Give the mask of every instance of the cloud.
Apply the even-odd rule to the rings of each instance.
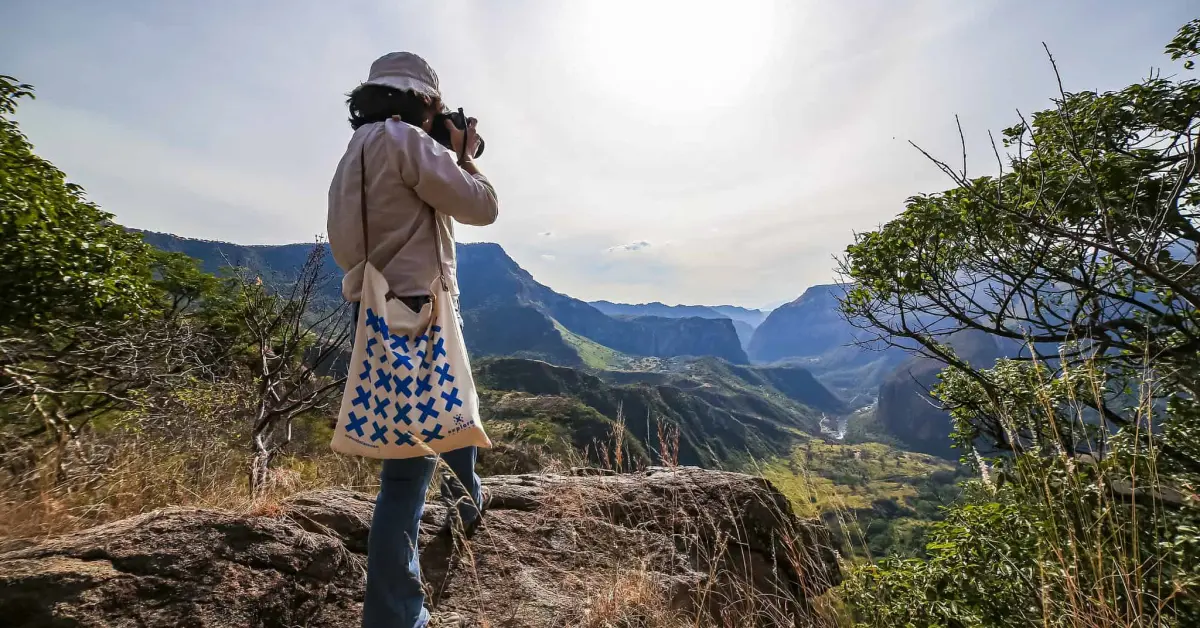
[[[610,247],[605,250],[607,253],[622,252],[633,252],[642,250],[653,246],[649,241],[637,241],[629,243]]]
[[[991,152],[986,131],[1016,123],[1012,111],[1044,109],[1056,88],[1040,43],[1048,41],[1072,87],[1118,89],[1164,61],[1160,47],[1187,18],[1187,3],[1053,3],[1030,30],[1025,2],[918,0],[914,2],[801,3],[762,0],[727,22],[721,2],[689,3],[682,31],[664,34],[603,1],[482,3],[369,2],[349,13],[330,3],[234,3],[215,13],[198,4],[134,0],[124,3],[13,3],[9,23],[28,25],[0,39],[7,72],[37,85],[39,100],[22,104],[17,118],[38,149],[124,224],[203,238],[259,243],[305,242],[324,229],[329,180],[350,136],[342,94],[362,80],[372,59],[398,45],[421,53],[437,68],[449,101],[483,120],[489,149],[481,164],[500,194],[502,219],[488,227],[462,227],[459,241],[493,241],[536,270],[538,280],[573,296],[631,302],[734,302],[749,305],[794,298],[810,285],[832,281],[834,261],[857,231],[873,229],[903,209],[905,197],[947,188],[949,182],[906,143],[910,138],[937,156],[952,157],[961,151],[953,116],[961,114],[973,171],[986,175]],[[731,90],[708,61],[744,67]],[[735,56],[712,51],[711,40],[740,38]],[[1097,50],[1094,40],[1120,37],[1123,46]],[[255,26],[268,21],[277,27],[268,33]],[[319,42],[296,49],[293,40]],[[580,72],[595,63],[605,72]],[[182,40],[185,54],[169,54]],[[662,79],[662,67],[679,69]]]

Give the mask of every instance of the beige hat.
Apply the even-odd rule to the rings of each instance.
[[[392,52],[381,57],[372,63],[366,85],[377,85],[389,87],[404,91],[411,91],[440,99],[439,81],[435,72],[423,58],[410,52]]]

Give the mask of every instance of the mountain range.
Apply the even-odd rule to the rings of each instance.
[[[869,414],[880,436],[928,453],[949,457],[949,419],[927,395],[941,365],[894,347],[874,346],[837,311],[842,285],[819,285],[808,288],[798,298],[769,312],[732,306],[624,304],[607,301],[584,302],[540,284],[496,243],[459,244],[458,269],[465,337],[472,355],[478,358],[498,357],[480,372],[498,389],[543,394],[545,381],[555,381],[564,394],[587,398],[597,386],[618,387],[601,396],[622,400],[616,405],[595,401],[597,412],[613,420],[621,404],[636,423],[638,413],[669,417],[682,428],[684,458],[711,465],[732,459],[734,450],[766,455],[791,441],[789,429],[817,433],[824,417]],[[162,249],[182,252],[200,260],[204,269],[215,273],[228,266],[244,266],[267,277],[290,278],[304,262],[314,245],[245,246],[145,232],[146,241]],[[973,364],[983,364],[1013,352],[984,338],[967,337],[954,340]],[[732,450],[711,439],[735,425],[738,434]],[[591,371],[591,375],[552,369],[549,365]],[[337,281],[330,283],[330,296],[338,296]]]
[[[696,317],[710,319],[727,319],[731,320],[743,349],[747,347],[754,332],[766,317],[767,313],[758,310],[729,305],[710,306],[690,305],[675,305],[671,306],[658,302],[642,304],[624,304],[602,300],[589,303],[609,316],[628,317],[653,316],[665,318],[683,318]]]
[[[865,406],[875,399],[879,384],[909,355],[903,350],[866,342],[869,337],[847,322],[839,313],[839,298],[844,292],[844,287],[837,285],[818,285],[809,288],[796,299],[773,310],[756,329],[747,347],[749,358],[756,363],[782,362],[801,365],[811,370],[821,381],[857,406]]]
[[[723,317],[610,316],[588,303],[557,292],[539,283],[494,243],[459,244],[457,262],[465,336],[472,354],[535,358],[569,366],[606,367],[621,363],[628,357],[715,356],[736,364],[749,363],[731,319]],[[204,270],[216,273],[229,266],[241,266],[263,275],[266,282],[274,278],[285,281],[294,276],[312,249],[313,244],[251,246],[184,238],[168,234],[143,232],[145,241],[163,250],[182,252],[201,261]],[[338,291],[337,282],[329,282],[328,289],[333,297]]]

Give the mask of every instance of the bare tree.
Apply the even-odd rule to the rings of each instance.
[[[240,315],[251,345],[253,357],[249,364],[255,383],[257,402],[250,435],[253,454],[250,479],[252,489],[258,489],[265,479],[273,459],[291,442],[293,421],[303,413],[322,409],[344,383],[345,379],[329,377],[329,370],[336,358],[345,351],[349,334],[346,303],[323,297],[333,277],[325,271],[324,262],[327,248],[318,242],[313,248],[294,281],[285,287],[274,287],[245,271],[239,273]]]
[[[64,456],[96,417],[141,406],[165,390],[206,374],[208,369],[199,356],[199,349],[206,341],[192,326],[172,321],[150,320],[79,323],[51,321],[36,332],[19,333],[6,327],[9,334],[0,338],[0,436],[0,455],[10,473],[17,478],[25,477],[43,455],[55,455],[52,467],[61,480]]]

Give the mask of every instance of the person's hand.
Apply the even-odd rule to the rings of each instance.
[[[463,130],[458,129],[449,119],[443,120],[449,132],[451,141],[452,148],[456,154],[460,157],[460,161],[470,162],[479,149],[480,139],[476,129],[477,123],[477,119],[472,117],[467,119],[467,128]],[[463,151],[464,140],[466,143],[466,152]]]

